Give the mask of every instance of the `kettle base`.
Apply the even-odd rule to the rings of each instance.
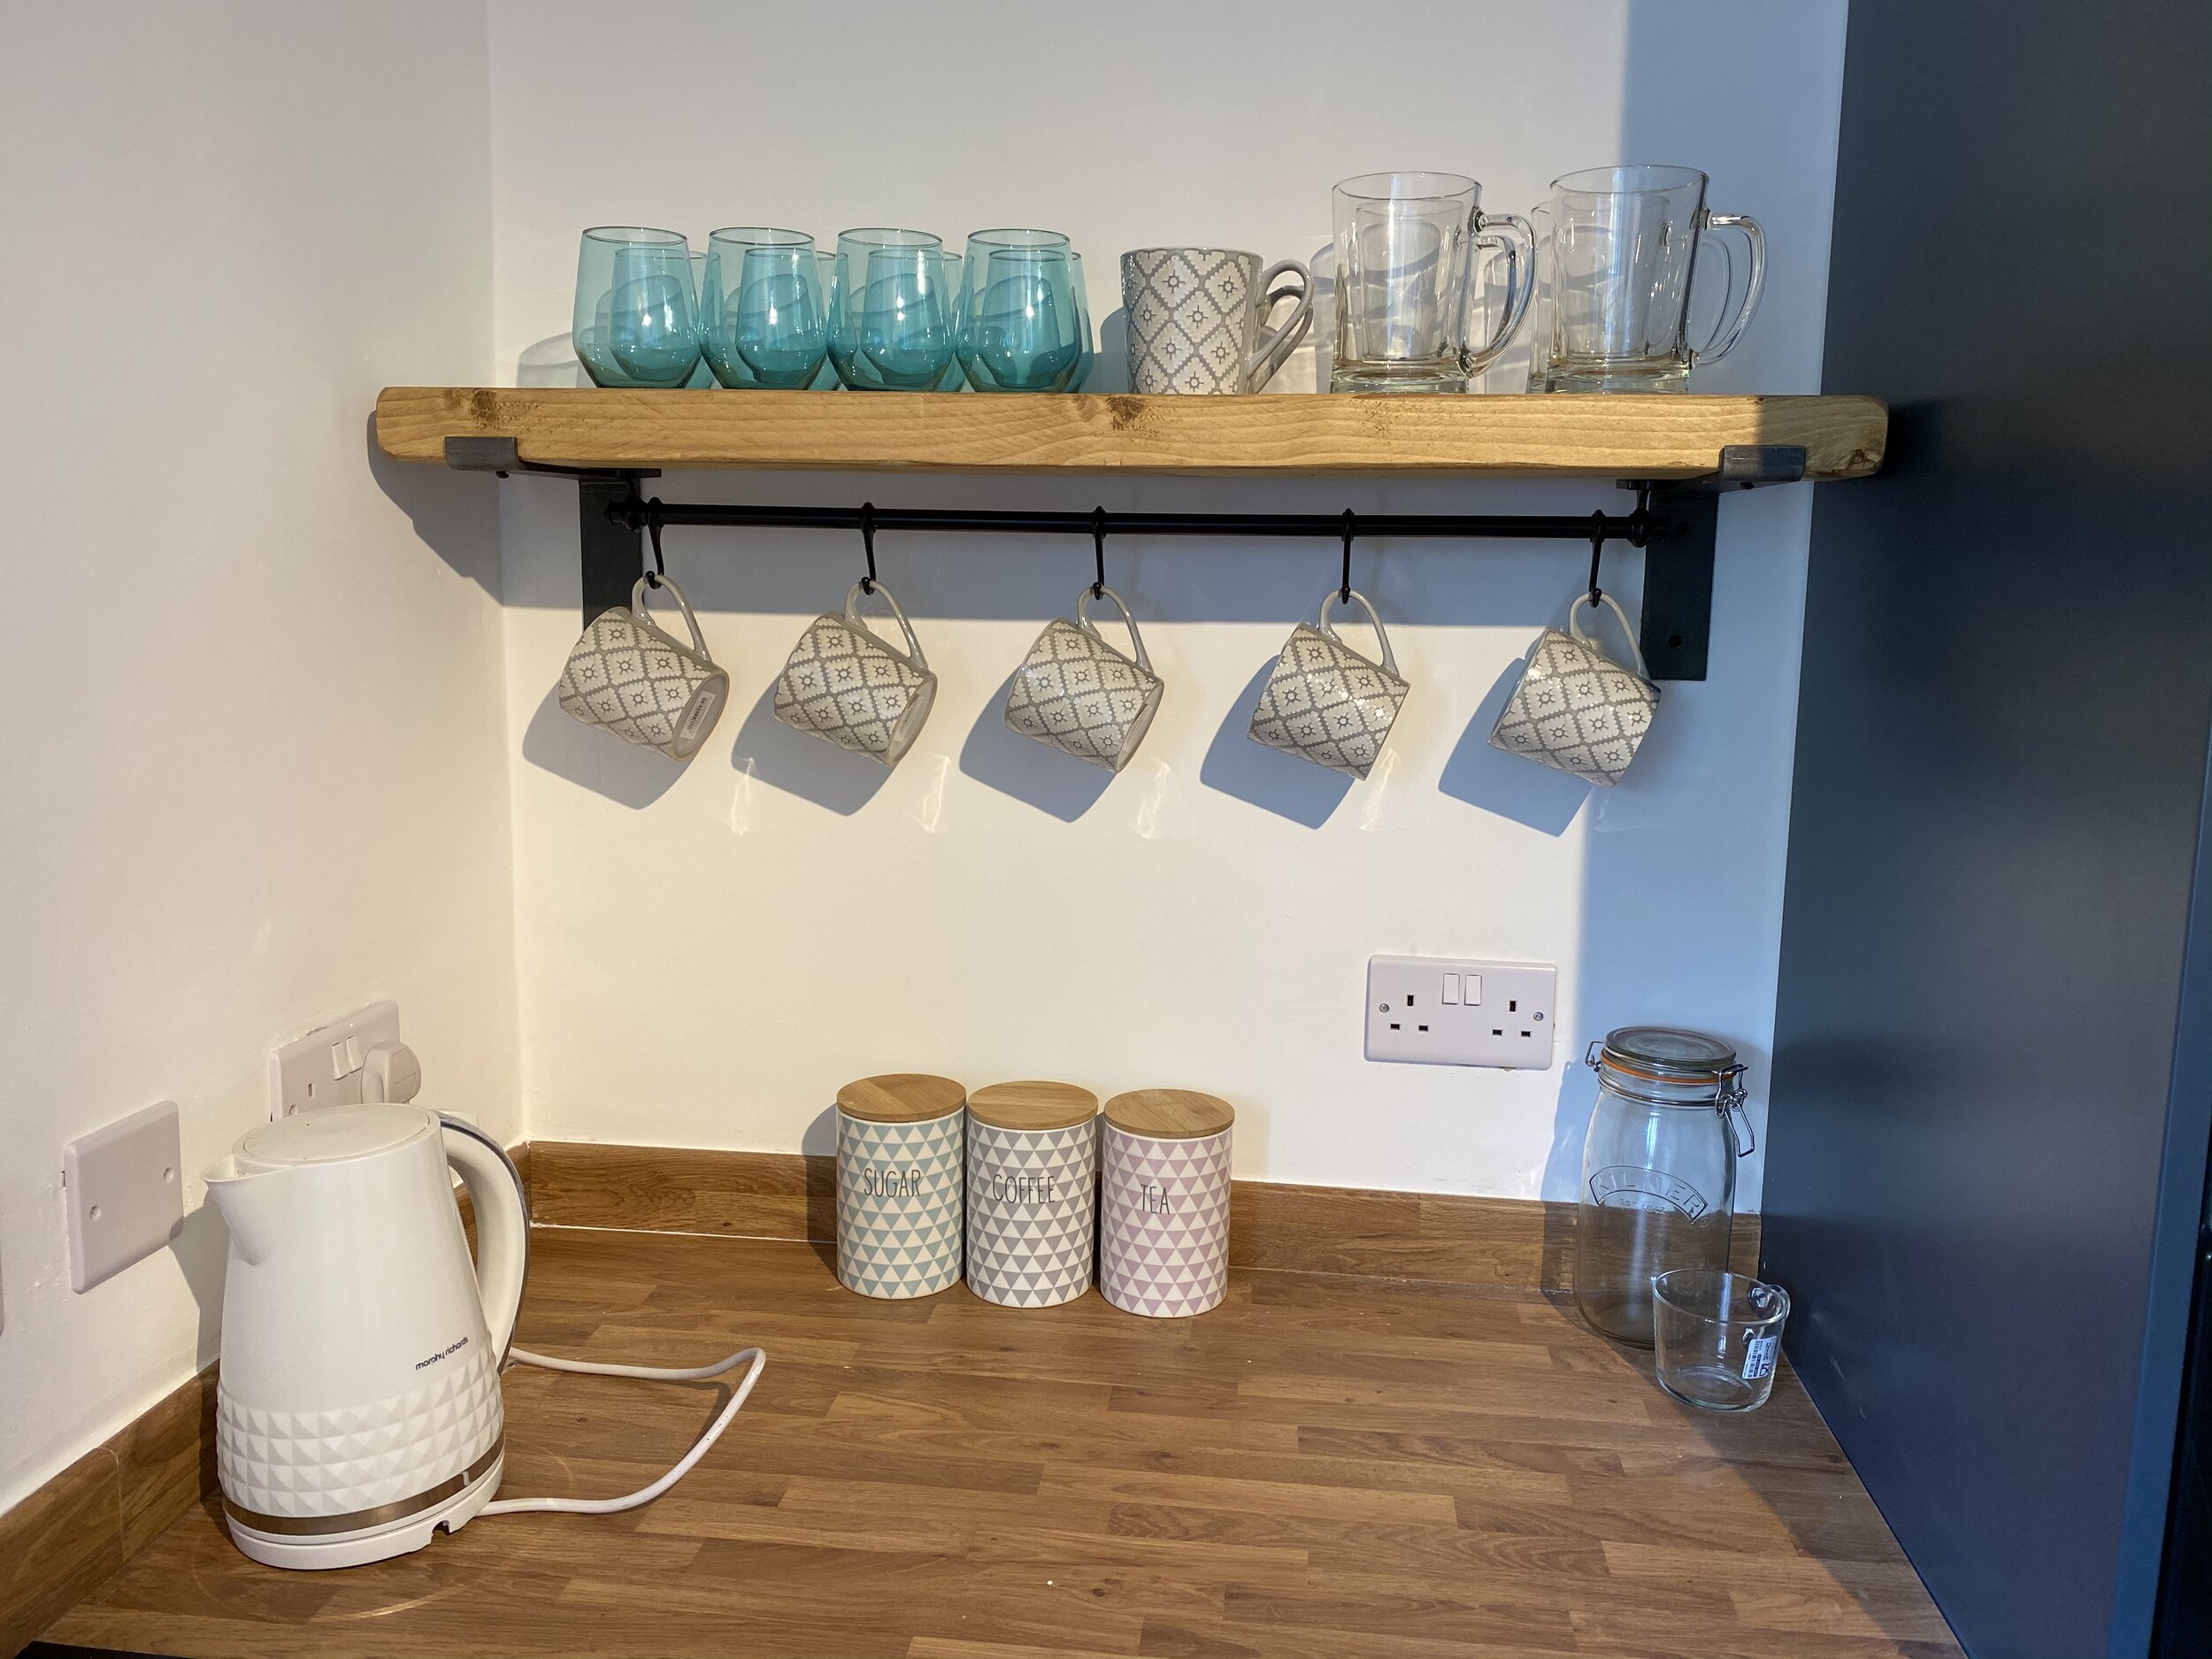
[[[326,1570],[361,1565],[418,1551],[426,1547],[438,1529],[457,1532],[476,1516],[496,1493],[503,1473],[503,1448],[488,1470],[444,1502],[393,1524],[357,1532],[319,1537],[279,1536],[248,1526],[234,1514],[226,1517],[234,1543],[250,1558],[264,1564],[292,1570]]]

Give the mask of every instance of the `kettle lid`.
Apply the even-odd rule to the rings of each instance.
[[[396,1148],[430,1133],[437,1120],[425,1109],[394,1102],[308,1108],[251,1130],[237,1144],[240,1163],[270,1169],[342,1162],[373,1156]]]

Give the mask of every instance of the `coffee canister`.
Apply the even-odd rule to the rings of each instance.
[[[867,1078],[847,1085],[838,1092],[837,1195],[838,1275],[847,1288],[872,1296],[901,1300],[928,1295],[955,1284],[961,1276],[964,1233],[965,1090],[957,1081],[926,1074],[898,1073]]]
[[[1220,1303],[1226,1291],[1233,1108],[1214,1096],[1187,1090],[1149,1089],[1116,1095],[1105,1106],[1100,1222],[1100,1289],[1116,1307],[1149,1317],[1185,1317],[1203,1312]]]
[[[966,1226],[968,1287],[982,1300],[1010,1307],[1047,1307],[1074,1300],[1091,1286],[1095,1253],[1099,1143],[1097,1096],[1086,1088],[1050,1080],[998,1084],[976,1091],[968,1099]]]

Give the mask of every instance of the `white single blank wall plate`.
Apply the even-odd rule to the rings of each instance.
[[[181,1224],[183,1186],[178,1110],[174,1102],[161,1102],[68,1144],[64,1150],[64,1181],[71,1250],[73,1290],[82,1293],[164,1247],[176,1233]]]
[[[1369,1060],[1545,1070],[1552,1064],[1556,1017],[1556,970],[1552,965],[1416,956],[1378,956],[1368,964],[1365,1054]]]
[[[278,1120],[308,1105],[358,1103],[362,1098],[363,1069],[369,1051],[378,1044],[400,1042],[399,1010],[396,1002],[383,1000],[274,1049],[271,1057],[271,1118]]]

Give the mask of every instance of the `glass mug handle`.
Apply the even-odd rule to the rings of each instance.
[[[1480,347],[1463,346],[1460,357],[1463,372],[1471,375],[1486,367],[1510,344],[1525,319],[1534,289],[1534,234],[1528,219],[1514,214],[1486,215],[1478,211],[1472,219],[1472,247],[1502,248],[1508,257],[1507,296],[1500,325],[1491,338]],[[1471,314],[1476,289],[1471,257],[1465,296],[1466,312],[1463,318],[1463,340],[1466,316]]]
[[[1753,318],[1763,293],[1765,268],[1763,233],[1756,220],[1748,216],[1707,213],[1703,228],[1708,231],[1732,227],[1743,233],[1748,247],[1748,265],[1744,297],[1731,318],[1724,307],[1724,322],[1717,326],[1702,348],[1694,349],[1690,354],[1693,365],[1717,360],[1732,349]],[[1732,287],[1733,258],[1729,261],[1729,282]]]

